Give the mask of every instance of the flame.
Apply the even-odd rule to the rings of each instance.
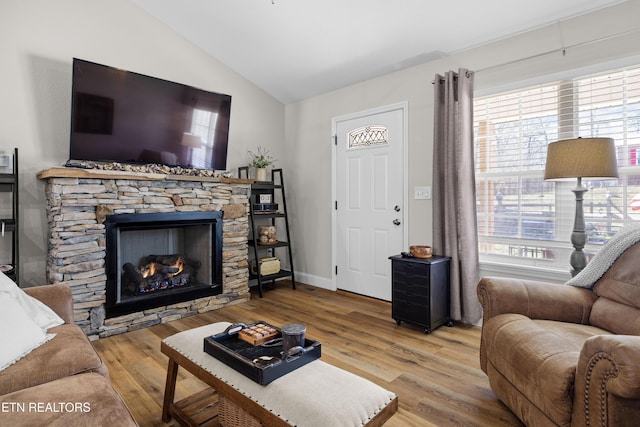
[[[154,275],[156,271],[156,267],[155,263],[150,263],[146,265],[141,267],[141,274],[144,279],[148,278]]]
[[[157,273],[158,269],[158,264],[153,262],[139,268],[140,272],[143,278],[145,279],[153,276]],[[179,274],[183,271],[184,267],[184,262],[183,257],[179,256],[174,264],[165,266],[174,269],[174,268],[178,270],[174,272],[167,272],[166,275],[168,277],[173,277]]]
[[[178,268],[178,271],[170,275],[172,277],[179,274],[183,271],[184,267],[184,261],[182,257],[180,256],[174,264],[169,267],[176,268]]]

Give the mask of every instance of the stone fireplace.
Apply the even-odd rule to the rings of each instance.
[[[68,284],[73,294],[75,320],[91,339],[97,339],[212,310],[249,299],[248,275],[248,197],[251,180],[80,169],[57,167],[40,172],[38,178],[46,181],[47,216],[49,221],[47,272],[47,282]]]

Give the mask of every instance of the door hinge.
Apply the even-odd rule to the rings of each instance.
[[[338,273],[338,267],[336,264],[335,269],[335,275],[339,274]]]
[[[334,207],[336,211],[338,208],[338,202],[337,201],[333,202],[335,203],[335,207]]]
[[[333,136],[334,140],[334,145],[338,146],[337,145],[337,134]]]

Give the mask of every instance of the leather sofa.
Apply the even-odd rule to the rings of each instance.
[[[590,289],[542,282],[490,277],[482,278],[477,287],[478,297],[484,310],[480,351],[480,367],[487,374],[491,387],[499,399],[522,421],[529,426],[636,426],[640,420],[640,242],[625,250]]]
[[[138,426],[128,408],[110,383],[107,369],[84,332],[73,321],[73,301],[70,289],[64,285],[47,285],[23,289],[27,293],[52,308],[66,323],[52,328],[48,331],[56,336],[0,372],[0,424],[16,426],[27,425],[68,426]]]

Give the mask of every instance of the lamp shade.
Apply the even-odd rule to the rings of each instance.
[[[202,146],[202,141],[200,136],[189,133],[184,133],[182,138],[181,145],[186,146],[192,148],[198,148]]]
[[[578,138],[563,140],[551,143],[548,147],[544,178],[548,180],[574,178],[617,178],[618,174],[615,144],[613,138]]]

